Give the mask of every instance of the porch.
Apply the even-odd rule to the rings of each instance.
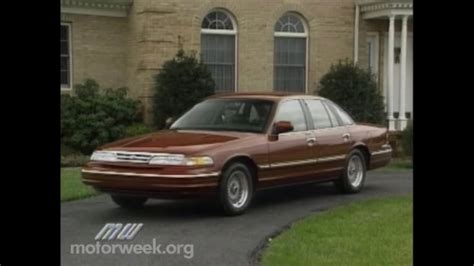
[[[355,0],[354,48],[354,63],[363,62],[376,76],[379,87],[383,94],[386,108],[388,128],[392,131],[399,131],[405,129],[409,120],[413,118],[413,33],[412,29],[413,7],[412,0]]]

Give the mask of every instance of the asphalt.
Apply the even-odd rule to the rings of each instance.
[[[332,184],[316,184],[290,188],[270,190],[259,193],[246,213],[240,216],[228,217],[222,215],[217,205],[213,201],[195,200],[149,200],[143,209],[136,211],[129,211],[119,208],[111,202],[110,198],[106,195],[61,204],[61,265],[68,265],[185,265],[246,265],[253,264],[257,255],[267,238],[284,229],[293,222],[302,218],[337,206],[364,199],[411,194],[413,190],[413,176],[410,170],[389,171],[385,170],[377,170],[368,173],[364,189],[359,194],[345,195],[338,194]],[[144,223],[143,227],[132,241],[100,241],[100,244],[153,244],[153,238],[156,244],[161,244],[162,252],[168,244],[192,245],[192,258],[189,258],[191,249],[183,247],[180,254],[71,254],[71,244],[96,245],[95,236],[106,223]],[[93,251],[91,246],[89,252]]]

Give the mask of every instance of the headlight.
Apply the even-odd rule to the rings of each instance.
[[[211,157],[206,156],[192,157],[186,157],[183,155],[175,155],[171,154],[169,155],[163,155],[155,156],[150,160],[149,164],[158,165],[172,165],[195,166],[206,166],[211,165],[214,163]]]
[[[159,155],[152,157],[150,161],[149,160],[149,164],[162,165],[183,165],[185,161],[185,156],[183,155],[174,155],[171,154],[167,155]]]
[[[112,161],[116,160],[116,154],[113,152],[99,151],[93,152],[90,159],[92,161]]]

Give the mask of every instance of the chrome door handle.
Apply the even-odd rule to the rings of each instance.
[[[344,140],[345,141],[349,140],[350,136],[350,134],[348,133],[346,133],[342,135],[342,137]]]
[[[316,138],[314,137],[310,137],[312,138],[308,138],[306,139],[308,146],[313,146],[316,141]]]

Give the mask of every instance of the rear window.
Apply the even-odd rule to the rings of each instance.
[[[343,125],[350,125],[354,124],[354,122],[352,118],[340,107],[336,104],[331,101],[327,100],[326,103],[330,110],[331,111],[339,117]]]

